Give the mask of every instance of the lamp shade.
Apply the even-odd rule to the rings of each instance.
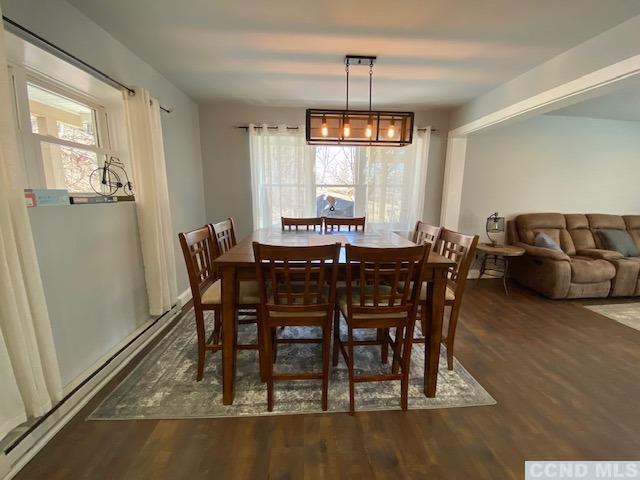
[[[494,214],[487,218],[486,225],[486,231],[489,233],[500,233],[505,231],[505,217],[499,217],[497,213]]]

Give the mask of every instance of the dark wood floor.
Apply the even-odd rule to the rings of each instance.
[[[88,414],[112,387],[113,381],[24,468],[17,479],[179,479],[218,478],[222,479],[303,478],[409,478],[494,479],[523,478],[525,459],[624,460],[638,459],[640,448],[640,333],[581,307],[577,302],[553,302],[514,286],[511,297],[504,297],[499,280],[485,280],[477,287],[468,288],[455,355],[498,402],[496,406],[401,412],[359,412],[354,418],[344,414],[307,415],[233,419],[118,421],[84,421]]]

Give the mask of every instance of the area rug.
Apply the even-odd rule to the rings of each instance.
[[[266,387],[259,379],[257,350],[242,350],[238,352],[234,403],[230,406],[222,405],[222,386],[221,353],[208,353],[204,379],[200,382],[195,381],[197,351],[194,314],[191,310],[108,396],[88,418],[94,420],[234,417],[282,414],[320,413],[320,381],[275,382],[274,391],[274,413],[266,412]],[[414,344],[410,374],[409,409],[429,409],[489,405],[497,403],[456,359],[453,371],[447,370],[444,346],[441,357],[436,398],[427,398],[423,393],[424,348],[421,344]],[[356,384],[356,410],[395,410],[400,408],[400,381]],[[275,369],[282,372],[321,370],[321,347],[316,344],[280,344]],[[344,412],[348,410],[348,372],[341,357],[339,365],[331,370],[329,392],[329,412]],[[381,364],[379,346],[356,347],[356,374],[372,373],[389,367]],[[254,340],[256,328],[254,324],[240,325],[239,342],[246,343]],[[281,336],[312,336],[316,333],[311,329],[286,328]],[[208,317],[207,322],[211,323],[213,317]]]
[[[640,331],[640,303],[619,303],[621,304],[599,305],[585,305],[585,307],[593,311],[634,329]]]

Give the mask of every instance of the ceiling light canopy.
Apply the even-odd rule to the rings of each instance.
[[[337,145],[394,146],[403,146],[412,144],[414,116],[414,112],[397,112],[372,110],[372,87],[373,67],[377,57],[349,55],[345,56],[346,85],[346,106],[344,110],[328,109],[306,109],[306,139],[308,144],[315,145]],[[369,110],[349,110],[349,69],[350,65],[369,65]]]

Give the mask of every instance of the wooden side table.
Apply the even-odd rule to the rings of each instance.
[[[502,274],[503,286],[506,294],[509,295],[508,284],[509,258],[521,256],[526,252],[523,248],[510,245],[493,245],[486,243],[481,243],[477,245],[476,254],[476,258],[481,257],[481,264],[478,278],[476,284],[477,284],[484,274],[489,271]],[[488,263],[488,260],[492,260],[492,263]]]

